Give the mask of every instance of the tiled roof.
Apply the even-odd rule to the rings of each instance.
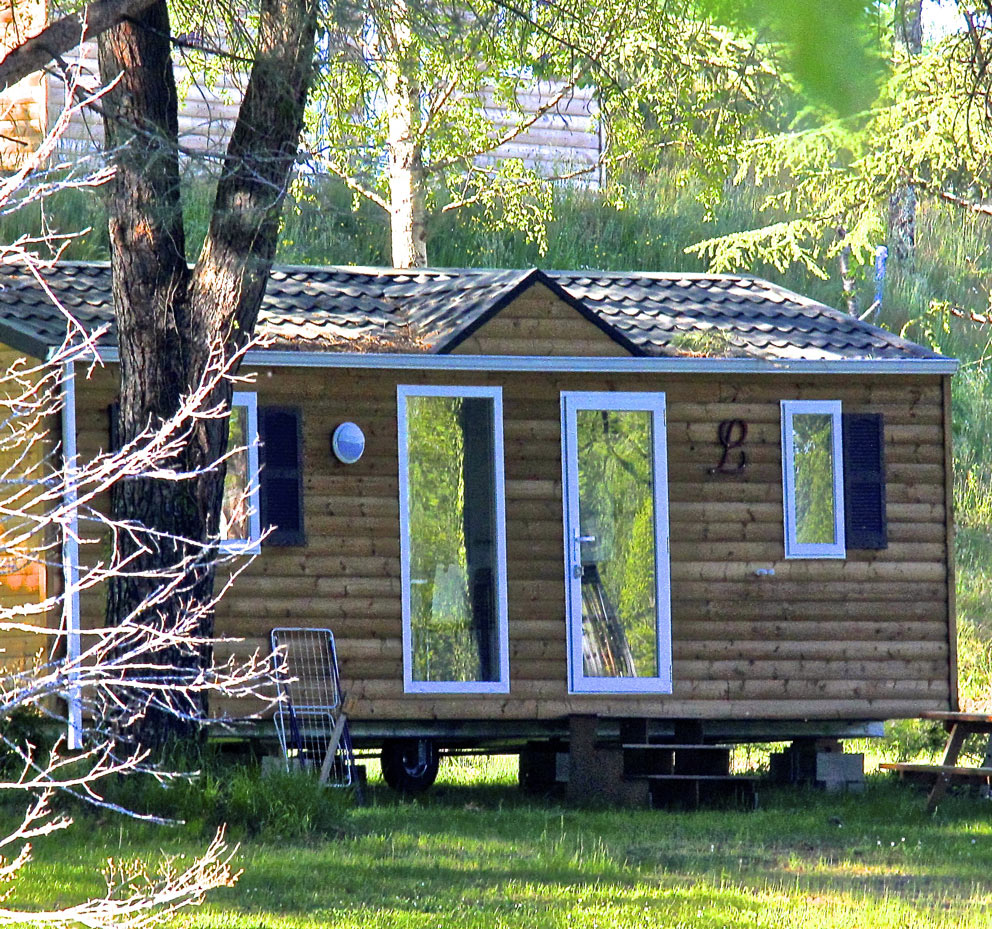
[[[767,360],[940,358],[932,351],[758,278],[739,276],[685,274],[540,271],[276,267],[272,272],[257,331],[275,347],[311,351],[348,351],[445,353],[535,283],[544,285],[634,353],[642,355],[758,358]],[[66,322],[38,281],[24,268],[0,265],[0,339],[36,355],[61,342]],[[46,286],[72,316],[87,330],[107,326],[103,344],[114,345],[110,268],[106,263],[62,262],[46,275]]]

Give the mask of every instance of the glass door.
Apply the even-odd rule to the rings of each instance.
[[[564,392],[562,396],[564,529],[565,535],[566,605],[568,619],[570,692],[671,693],[670,578],[668,544],[667,465],[665,431],[665,396],[659,393]]]

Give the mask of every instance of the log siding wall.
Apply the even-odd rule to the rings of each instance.
[[[547,719],[571,713],[724,719],[886,719],[953,704],[953,577],[949,570],[949,471],[943,379],[937,376],[633,375],[434,373],[263,368],[256,371],[259,404],[299,406],[303,412],[306,546],[264,549],[219,608],[217,633],[245,638],[236,650],[266,649],[269,628],[279,625],[329,626],[335,631],[351,716],[357,719]],[[499,385],[503,387],[511,688],[507,696],[405,695],[402,690],[396,385],[402,383]],[[662,697],[567,694],[559,396],[562,390],[665,391],[668,398],[674,693]],[[783,399],[840,399],[848,412],[881,412],[885,417],[889,545],[882,551],[850,551],[843,560],[784,560],[779,401]],[[85,454],[107,443],[107,404],[113,395],[109,372],[79,386],[80,452]],[[728,417],[747,421],[749,468],[743,476],[710,475],[720,456],[716,427]],[[348,418],[366,430],[367,452],[355,466],[340,465],[329,453],[329,433]],[[86,623],[99,623],[103,606],[92,596],[85,604]],[[229,704],[217,708],[239,716],[251,708]],[[756,576],[758,568],[774,568],[775,576]]]
[[[575,185],[596,188],[602,185],[604,144],[599,122],[596,90],[576,87],[523,133],[477,160],[480,164],[497,166],[510,159],[518,159],[541,177],[573,178]],[[181,52],[175,56],[176,77],[181,97],[178,128],[183,154],[192,157],[222,154],[233,131],[247,79],[246,74],[223,71],[207,82],[196,70],[189,70]],[[37,72],[0,96],[0,166],[7,170],[18,167],[56,121],[66,105],[66,88],[61,78]],[[46,5],[40,0],[0,0],[0,49],[7,50],[26,32],[38,31],[45,21]],[[103,146],[103,124],[98,111],[76,113],[60,141],[61,155],[98,156]],[[95,40],[79,46],[65,56],[67,64],[76,70],[85,89],[92,90],[100,86]],[[522,90],[517,99],[526,120],[559,95],[560,85],[542,80]],[[488,91],[480,95],[479,108],[502,134],[520,123],[521,116],[505,107]],[[13,8],[17,11],[15,31]]]
[[[52,530],[39,531],[22,547],[4,545],[0,550],[0,609],[9,610],[26,607],[36,607],[61,588],[61,576],[57,559],[58,547],[43,551],[39,548],[56,541]],[[38,628],[38,632],[12,629],[4,630],[0,644],[0,668],[5,674],[23,670],[45,656],[55,642],[41,630],[56,627],[59,616],[39,611],[23,617],[13,617]],[[22,446],[4,448],[0,453],[0,469],[6,474],[15,474],[22,468],[28,470],[34,480],[46,473],[47,466],[54,464],[52,458],[60,424],[55,418],[47,424],[48,432],[33,440],[29,449]],[[20,353],[0,344],[0,367],[9,372],[25,359]],[[10,399],[20,395],[22,388],[14,382],[5,388],[0,388],[0,404],[5,406],[4,419],[11,414]],[[23,520],[0,520],[0,531],[9,530],[16,536],[25,530]],[[24,489],[15,484],[4,485],[1,496],[5,498]],[[30,378],[34,384],[42,380],[40,375]],[[33,367],[37,362],[27,362],[27,368]],[[36,546],[40,549],[31,554],[30,549]]]

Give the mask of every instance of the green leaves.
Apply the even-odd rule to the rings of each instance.
[[[721,0],[703,0],[714,17],[730,21],[739,26],[746,24],[782,45],[784,63],[810,98],[843,116],[862,111],[873,103],[886,73],[886,63],[878,48],[879,6],[862,0],[749,0],[745,3],[729,4]]]

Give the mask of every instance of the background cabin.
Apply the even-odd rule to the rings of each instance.
[[[508,108],[495,88],[486,86],[478,96],[479,111],[502,131],[510,131],[522,121],[532,121],[530,127],[477,161],[496,166],[509,159],[517,159],[540,176],[566,178],[585,187],[598,188],[603,180],[605,144],[600,123],[596,88],[575,87],[562,94],[563,84],[547,80],[522,80],[515,100],[519,109]],[[189,60],[181,49],[176,57],[176,78],[181,98],[178,116],[179,143],[189,161],[224,150],[233,130],[247,81],[246,70],[212,66],[208,78],[204,64]],[[53,71],[36,72],[0,94],[0,169],[17,170],[55,124],[69,102],[65,80]],[[0,4],[0,54],[43,28],[50,10],[45,0],[3,0]],[[98,110],[76,112],[59,140],[58,153],[65,158],[96,157],[103,153],[103,122]],[[100,87],[96,39],[72,49],[62,59],[85,91],[93,91]],[[193,33],[179,38],[207,48],[224,48],[223,38]]]
[[[645,742],[835,738],[872,733],[883,720],[957,708],[950,453],[950,380],[955,361],[762,280],[737,276],[633,273],[282,268],[273,271],[259,327],[271,344],[249,354],[232,422],[248,443],[258,437],[258,516],[226,512],[227,542],[259,553],[219,608],[217,632],[242,639],[236,650],[264,648],[273,626],[327,626],[334,631],[353,732],[359,744],[411,738],[436,746],[579,743],[583,720],[593,719],[593,741],[605,732]],[[31,275],[6,268],[0,298],[0,337],[13,349],[41,357],[61,338],[61,322]],[[115,400],[116,354],[112,331],[103,349],[106,367],[77,374],[76,411],[80,455],[108,447],[108,406]],[[48,276],[53,292],[87,327],[112,320],[109,266],[64,262]],[[355,423],[365,440],[359,458],[335,449],[333,436],[342,423]],[[253,484],[255,465],[248,454],[233,462],[229,484]],[[103,605],[92,596],[80,606],[83,625],[100,623]],[[220,703],[215,713],[246,717],[253,707]]]

